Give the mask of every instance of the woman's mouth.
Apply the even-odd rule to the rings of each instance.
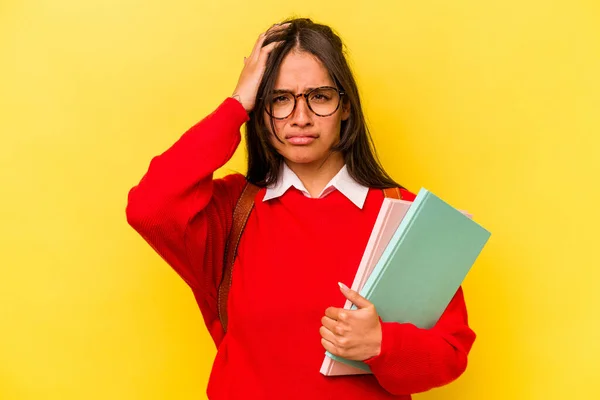
[[[286,138],[288,142],[292,144],[293,145],[307,145],[311,143],[315,140],[316,140],[317,136],[311,135],[296,135],[292,136],[289,136]]]

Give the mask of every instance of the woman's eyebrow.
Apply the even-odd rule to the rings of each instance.
[[[275,89],[274,88],[273,93],[279,94],[280,93],[290,93],[294,94],[294,91],[293,91],[289,89],[285,89],[281,88],[282,89]],[[317,88],[317,87],[310,87],[304,90],[303,93],[306,93]],[[317,86],[320,87],[322,86]],[[325,84],[324,86],[326,86]]]

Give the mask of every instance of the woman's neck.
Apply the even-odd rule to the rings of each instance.
[[[312,197],[318,196],[335,175],[344,167],[344,159],[341,153],[335,152],[330,155],[326,160],[313,163],[295,163],[285,160],[285,161],[288,166],[298,177]]]

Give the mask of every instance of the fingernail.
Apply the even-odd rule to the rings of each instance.
[[[346,291],[350,289],[344,284],[340,282],[338,282],[339,287],[344,291]]]

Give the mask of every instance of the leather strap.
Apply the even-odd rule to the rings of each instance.
[[[387,198],[391,198],[401,200],[402,196],[399,188],[397,187],[392,187],[394,188],[389,188],[383,189],[384,197]]]
[[[217,302],[218,314],[224,331],[227,331],[228,318],[227,309],[227,301],[232,279],[233,267],[240,239],[244,228],[254,205],[254,199],[260,188],[257,186],[247,182],[239,198],[234,210],[232,226],[225,249],[224,267],[222,279],[218,289],[218,295]]]
[[[227,332],[228,321],[227,306],[228,295],[231,288],[233,268],[241,236],[254,205],[254,199],[260,188],[257,186],[247,182],[238,201],[234,210],[232,227],[225,250],[224,267],[222,279],[218,289],[217,305],[219,318],[224,331]],[[402,199],[401,193],[398,187],[382,189],[385,198]]]

